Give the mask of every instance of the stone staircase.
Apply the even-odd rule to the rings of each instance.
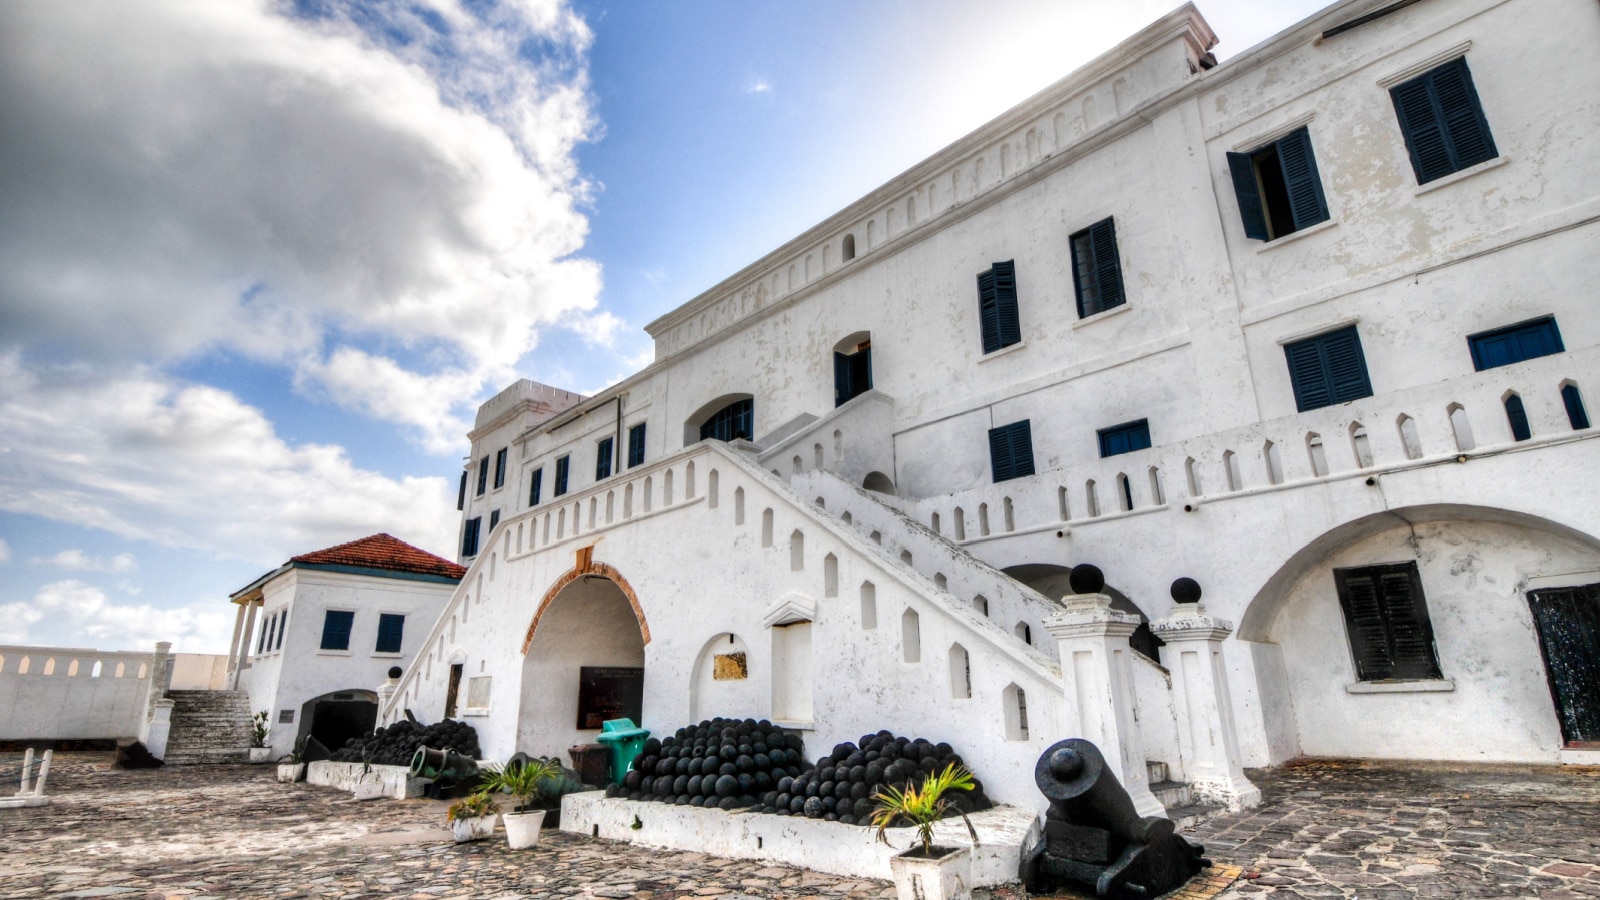
[[[1146,761],[1150,790],[1167,811],[1166,816],[1173,821],[1179,831],[1189,830],[1207,819],[1226,811],[1222,806],[1195,802],[1189,783],[1172,781],[1166,762]]]
[[[167,698],[174,702],[167,748],[164,762],[169,765],[183,765],[245,762],[250,741],[251,717],[247,691],[167,691]]]

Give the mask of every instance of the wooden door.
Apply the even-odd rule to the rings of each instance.
[[[1582,586],[1534,590],[1529,596],[1553,698],[1565,741],[1569,747],[1600,748],[1600,583]]]
[[[456,714],[458,696],[464,665],[455,663],[451,668],[444,717],[448,719],[454,718]]]

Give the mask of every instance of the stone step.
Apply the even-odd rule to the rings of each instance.
[[[1150,783],[1149,788],[1159,802],[1168,810],[1191,806],[1193,799],[1190,784],[1172,781],[1160,781]]]
[[[247,750],[242,748],[195,751],[169,751],[163,761],[168,765],[199,765],[245,763],[248,758]]]
[[[1169,769],[1165,762],[1147,760],[1146,764],[1147,768],[1147,779],[1152,785],[1159,782],[1166,782],[1169,778]]]
[[[1209,819],[1227,812],[1224,806],[1199,803],[1173,808],[1169,806],[1166,817],[1174,821],[1177,831],[1183,831],[1191,829]]]

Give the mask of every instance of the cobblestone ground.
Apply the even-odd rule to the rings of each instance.
[[[49,783],[54,806],[0,813],[0,899],[50,897],[201,898],[205,897],[476,898],[892,898],[891,885],[690,853],[661,852],[547,831],[537,849],[511,852],[502,838],[456,846],[443,828],[443,804],[422,801],[358,803],[331,789],[275,784],[271,767],[219,766],[128,772],[111,769],[107,754],[59,754]],[[1316,763],[1253,774],[1264,791],[1261,807],[1204,823],[1194,836],[1214,859],[1246,867],[1247,873],[1222,898],[1293,897],[1401,898],[1600,897],[1600,769]],[[0,772],[15,769],[19,756],[0,753]],[[1015,891],[996,891],[995,900],[1019,896]]]

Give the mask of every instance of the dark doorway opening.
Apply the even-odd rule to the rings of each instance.
[[[338,750],[353,738],[363,737],[371,733],[375,726],[378,712],[375,694],[367,691],[343,691],[324,695],[303,704],[301,716],[301,736],[309,735],[331,750]]]
[[[1600,749],[1600,583],[1582,586],[1541,589],[1528,594],[1553,699],[1567,747],[1578,749]]]
[[[463,664],[452,664],[450,670],[450,674],[444,715],[445,719],[452,719],[456,717],[457,704],[460,685],[463,673]]]

